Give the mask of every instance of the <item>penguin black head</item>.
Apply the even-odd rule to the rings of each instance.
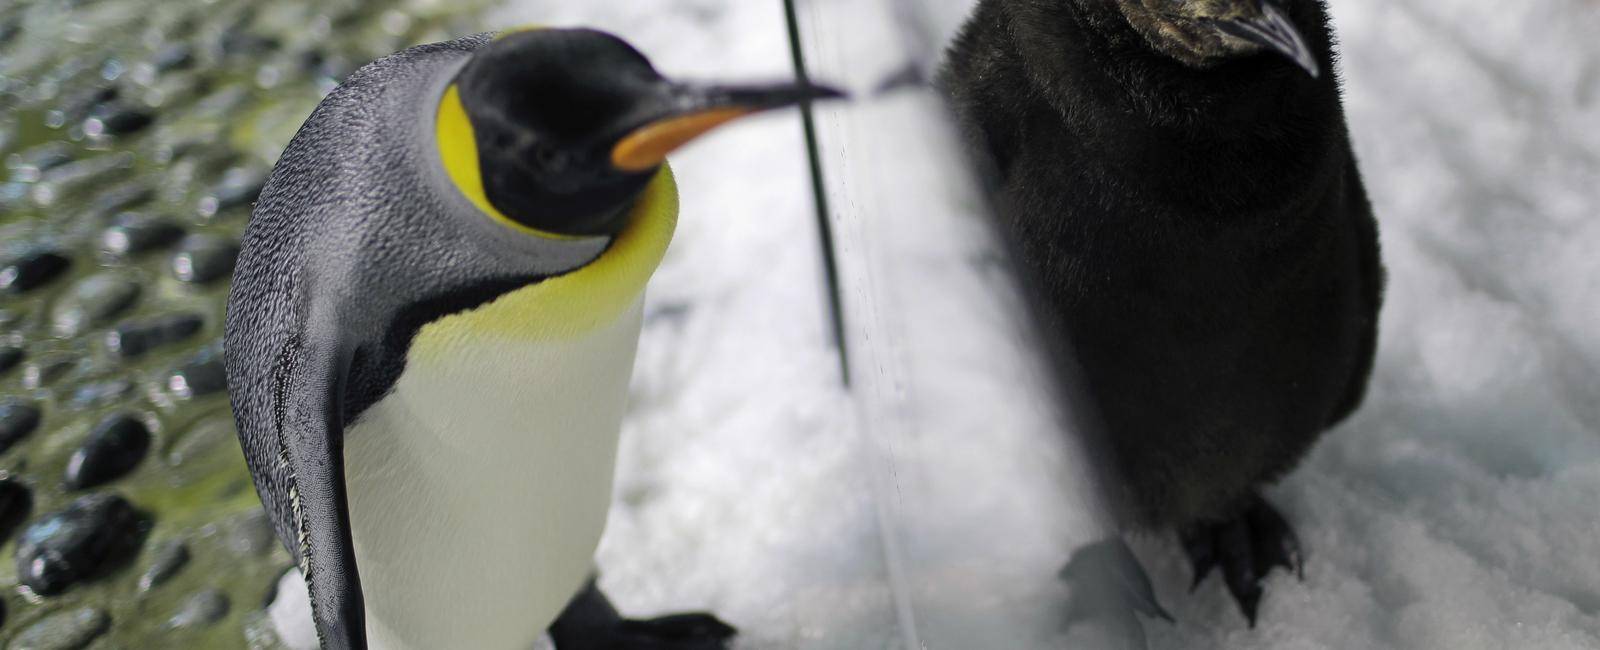
[[[841,96],[831,89],[793,84],[722,86],[679,83],[664,78],[639,51],[617,37],[594,29],[532,29],[507,32],[475,53],[446,92],[440,106],[438,135],[446,167],[456,185],[484,211],[534,234],[561,237],[613,235],[624,229],[630,206],[655,175],[669,152],[719,125],[754,112],[796,104],[809,99]]]
[[[1320,73],[1318,63],[1305,38],[1292,20],[1286,4],[1296,0],[1115,0],[1122,13],[1156,50],[1187,65],[1199,68],[1207,68],[1228,60],[1263,52],[1269,52],[1286,57],[1316,78]]]

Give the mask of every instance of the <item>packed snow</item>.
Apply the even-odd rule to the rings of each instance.
[[[709,608],[741,628],[739,649],[1056,648],[1077,637],[1060,620],[1070,594],[1052,576],[1074,545],[1097,534],[1092,498],[1073,477],[1070,437],[1045,435],[1053,413],[1016,408],[1016,393],[1034,382],[1006,280],[985,258],[980,206],[950,144],[931,94],[915,88],[874,96],[873,83],[915,60],[924,67],[971,7],[971,0],[927,0],[910,15],[864,0],[801,1],[804,24],[833,29],[804,38],[818,77],[847,81],[861,101],[818,115],[844,270],[856,386],[843,388],[831,344],[799,119],[791,112],[753,118],[695,144],[673,159],[684,201],[678,236],[651,288],[610,523],[598,557],[603,587],[630,616]],[[1377,366],[1366,404],[1269,495],[1294,523],[1309,555],[1303,582],[1275,572],[1256,629],[1249,629],[1215,577],[1188,595],[1189,567],[1171,538],[1131,540],[1177,623],[1146,621],[1151,648],[1597,648],[1600,640],[1600,254],[1600,5],[1590,0],[1342,0],[1334,4],[1351,131],[1379,220],[1389,280]],[[790,71],[781,2],[743,0],[514,0],[487,18],[486,29],[530,23],[597,26],[625,36],[673,77],[726,80],[788,77]],[[898,34],[882,24],[888,15],[919,22],[921,29]],[[915,155],[891,165],[895,146]]]

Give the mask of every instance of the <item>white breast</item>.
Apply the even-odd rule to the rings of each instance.
[[[449,343],[448,354],[420,355],[409,363],[394,392],[372,407],[347,433],[345,466],[356,556],[365,595],[369,641],[375,650],[470,648],[477,650],[525,650],[531,647],[587,579],[609,506],[617,441],[641,322],[640,299],[614,321],[576,338],[548,341],[502,339],[492,335]]]

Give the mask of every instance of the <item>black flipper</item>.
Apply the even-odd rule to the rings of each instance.
[[[1136,614],[1162,619],[1172,624],[1174,618],[1160,603],[1147,573],[1121,538],[1110,538],[1077,549],[1059,575],[1071,586],[1071,601],[1064,620],[1069,624],[1085,620],[1106,622],[1124,647],[1139,650],[1147,647],[1143,628]]]
[[[710,614],[697,613],[679,614],[644,620],[623,619],[592,578],[551,626],[549,632],[557,650],[725,650],[728,641],[737,633],[735,629]]]
[[[311,340],[290,342],[280,362],[276,384],[277,427],[283,458],[290,472],[290,499],[297,532],[296,545],[322,650],[366,650],[364,604],[353,547],[344,476],[343,441],[343,397],[351,358],[331,332],[312,329],[306,333]]]
[[[1254,496],[1244,511],[1236,517],[1228,521],[1199,523],[1187,527],[1180,532],[1180,538],[1193,566],[1194,576],[1191,589],[1198,586],[1214,567],[1220,567],[1227,587],[1252,628],[1256,623],[1259,604],[1264,592],[1263,582],[1273,568],[1281,567],[1303,580],[1303,558],[1298,540],[1286,520],[1264,499]]]

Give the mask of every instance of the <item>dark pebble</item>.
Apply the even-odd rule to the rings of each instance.
[[[180,239],[185,234],[182,227],[169,221],[140,213],[123,213],[116,216],[111,227],[104,231],[101,238],[102,250],[115,255],[127,255],[140,253],[169,245]]]
[[[29,525],[20,536],[16,549],[18,581],[38,594],[46,596],[60,594],[75,584],[100,577],[130,559],[142,543],[148,527],[143,517],[121,496],[108,493],[81,496],[64,510],[46,515]]]
[[[35,182],[41,179],[44,172],[72,161],[72,147],[64,142],[50,142],[7,156],[6,165],[12,181]]]
[[[231,603],[224,593],[215,589],[207,589],[194,594],[186,600],[175,615],[166,623],[169,628],[190,628],[207,626],[221,620],[228,612]]]
[[[110,629],[111,621],[110,615],[101,609],[90,606],[79,609],[53,614],[35,623],[14,637],[7,646],[7,650],[81,650]]]
[[[99,382],[83,386],[75,391],[69,403],[73,409],[97,408],[113,404],[132,392],[132,383],[126,380],[119,379],[109,381]]]
[[[243,206],[248,206],[256,201],[265,185],[268,177],[268,170],[251,167],[239,167],[227,170],[217,185],[201,199],[198,207],[200,216],[209,218],[227,210]]]
[[[58,200],[88,192],[93,188],[105,186],[130,173],[135,156],[128,152],[115,152],[76,161],[48,170],[31,192],[32,199],[41,205],[52,205]]]
[[[59,353],[46,356],[29,363],[23,369],[22,383],[24,388],[33,390],[49,386],[66,375],[77,366],[79,360],[76,356],[64,353]]]
[[[10,346],[0,346],[0,373],[4,373],[15,367],[21,362],[25,355],[21,348]]]
[[[24,521],[32,510],[33,502],[32,494],[28,487],[22,483],[9,477],[0,477],[0,544],[7,542],[18,525]]]
[[[70,122],[78,122],[88,117],[98,106],[116,99],[119,92],[116,86],[108,84],[99,86],[92,86],[75,92],[65,97],[56,108],[46,113],[46,125],[52,128],[59,128]]]
[[[203,325],[203,317],[195,313],[176,313],[145,320],[123,322],[106,335],[105,346],[110,353],[124,359],[136,357],[156,348],[185,340],[200,331]]]
[[[237,435],[232,416],[227,414],[202,419],[190,427],[172,444],[167,453],[166,462],[174,468],[178,468],[193,460],[203,457],[220,448],[228,446],[237,447]]]
[[[233,29],[223,34],[219,44],[223,52],[230,55],[258,55],[275,50],[280,47],[279,40],[250,32],[243,29]]]
[[[194,63],[195,59],[194,49],[188,45],[179,43],[170,45],[160,51],[149,62],[156,72],[160,73],[189,67]]]
[[[123,477],[137,467],[149,451],[151,440],[150,432],[143,422],[127,414],[118,414],[109,417],[96,426],[80,448],[75,451],[70,458],[65,473],[65,483],[68,489],[77,490],[98,486]]]
[[[131,207],[145,203],[151,200],[155,195],[154,191],[146,181],[140,180],[133,180],[111,188],[98,195],[87,210],[86,217],[94,219],[100,219]]]
[[[186,544],[178,540],[168,540],[157,547],[153,555],[151,564],[139,578],[138,589],[142,592],[146,592],[165,583],[182,569],[191,560],[190,552]]]
[[[180,398],[196,398],[223,391],[226,387],[226,379],[220,350],[214,347],[206,350],[187,361],[173,372],[168,379],[168,388]]]
[[[91,328],[101,325],[130,308],[138,299],[141,293],[141,287],[122,273],[107,272],[91,276],[79,282],[70,293],[57,303],[53,312],[53,327],[56,334],[65,337],[74,337]]]
[[[212,282],[227,276],[232,272],[239,250],[236,244],[224,239],[207,235],[192,235],[185,238],[171,261],[172,272],[177,279],[185,283],[203,284]]]
[[[0,453],[7,451],[14,445],[34,432],[38,427],[42,418],[39,408],[34,404],[19,398],[7,398],[0,401]]]
[[[0,266],[0,291],[8,291],[15,294],[29,292],[42,286],[59,276],[71,266],[70,260],[61,254],[50,251],[35,251]]]
[[[276,543],[275,533],[270,520],[264,510],[256,509],[229,522],[226,543],[228,548],[237,555],[244,557],[255,557],[264,556],[272,550]]]
[[[96,137],[105,135],[118,136],[134,133],[144,129],[154,122],[154,116],[148,112],[119,103],[109,103],[98,106],[93,115],[84,121],[83,128],[86,135]]]

